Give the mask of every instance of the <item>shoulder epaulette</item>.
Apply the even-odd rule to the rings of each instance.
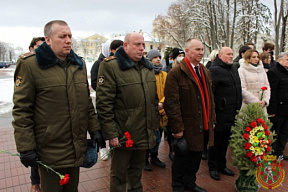
[[[35,55],[35,53],[33,52],[28,52],[26,53],[25,53],[19,56],[21,59],[25,59],[31,56]]]
[[[110,56],[106,58],[104,58],[104,62],[105,60],[106,62],[117,58],[114,56]]]

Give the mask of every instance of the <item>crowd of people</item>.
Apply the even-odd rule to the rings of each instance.
[[[270,43],[265,43],[261,55],[254,47],[253,43],[247,43],[239,49],[239,55],[233,60],[233,51],[229,46],[211,51],[210,60],[206,67],[201,63],[204,53],[204,45],[199,39],[191,38],[187,40],[183,50],[176,47],[164,56],[165,66],[161,63],[161,53],[153,48],[144,56],[144,37],[137,32],[128,33],[123,40],[107,41],[102,47],[102,52],[91,69],[91,86],[96,92],[96,106],[93,105],[90,94],[85,63],[72,49],[72,34],[67,22],[60,20],[54,20],[47,23],[44,28],[44,37],[32,39],[29,53],[21,55],[17,62],[14,79],[15,83],[13,99],[13,123],[16,146],[22,163],[25,167],[31,167],[31,192],[45,191],[78,192],[79,168],[87,158],[87,132],[90,136],[92,147],[100,151],[100,159],[107,160],[107,148],[111,147],[110,191],[117,192],[133,191],[134,192],[143,191],[141,180],[143,170],[153,171],[152,165],[163,168],[167,165],[158,158],[158,150],[164,133],[169,145],[168,155],[172,162],[172,187],[174,192],[192,191],[197,192],[205,192],[205,186],[201,187],[196,184],[196,175],[202,159],[207,159],[210,177],[220,181],[220,173],[234,177],[234,172],[227,167],[226,156],[229,141],[237,112],[250,103],[258,103],[269,116],[277,136],[276,141],[273,145],[274,154],[288,160],[287,156],[283,154],[288,137],[288,52],[280,53],[276,62],[273,55],[274,45]],[[63,175],[69,174],[70,180],[66,185],[59,185],[60,177],[39,164],[39,160]],[[131,146],[125,146],[122,142],[124,137],[133,139]],[[260,88],[266,87],[265,92]]]

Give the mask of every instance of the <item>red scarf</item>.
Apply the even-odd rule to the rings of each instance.
[[[208,125],[210,113],[210,103],[209,99],[208,90],[206,85],[206,81],[204,77],[203,69],[202,68],[200,64],[199,67],[200,72],[204,87],[202,87],[200,80],[199,80],[197,75],[191,65],[190,62],[186,56],[184,59],[184,60],[187,66],[195,80],[199,89],[203,111],[203,120],[204,130],[208,131]],[[206,103],[205,101],[206,99]]]

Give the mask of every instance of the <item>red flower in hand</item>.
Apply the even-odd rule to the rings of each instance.
[[[252,145],[249,143],[245,143],[244,146],[244,147],[247,151]]]
[[[251,158],[253,155],[251,151],[248,151],[246,154],[247,157]]]
[[[250,133],[251,129],[250,127],[246,127],[245,129],[248,133],[249,131]]]
[[[131,136],[129,132],[127,130],[124,134],[127,139],[127,140],[131,139]]]
[[[266,86],[262,86],[264,87],[260,87],[262,88],[260,89],[264,91],[268,89],[267,88]]]
[[[249,134],[245,133],[243,134],[243,138],[247,140],[248,138],[249,140]]]
[[[134,142],[132,141],[134,140],[128,139],[126,142],[126,147],[128,148],[132,147]]]
[[[252,121],[250,124],[251,127],[254,128],[258,125],[257,124],[255,121]]]
[[[61,184],[59,185],[66,185],[69,181],[70,179],[69,174],[65,174],[65,176],[62,176],[62,177],[59,183]]]

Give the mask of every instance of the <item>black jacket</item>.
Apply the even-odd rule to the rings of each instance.
[[[237,68],[233,65],[227,65],[217,56],[209,69],[212,77],[212,85],[214,96],[215,107],[216,117],[216,124],[215,131],[227,131],[231,129],[231,127],[234,123],[237,110],[240,110],[242,102],[242,94],[241,83]]]
[[[280,116],[287,117],[288,115],[288,72],[286,68],[281,65],[281,64],[277,63],[276,66],[270,69],[267,74],[271,89],[271,92],[270,103],[267,109],[268,110],[268,114],[276,114],[276,116]]]
[[[100,64],[103,60],[106,57],[101,53],[98,58],[97,61],[95,61],[91,69],[91,85],[94,90],[96,90],[97,84],[98,72]]]

